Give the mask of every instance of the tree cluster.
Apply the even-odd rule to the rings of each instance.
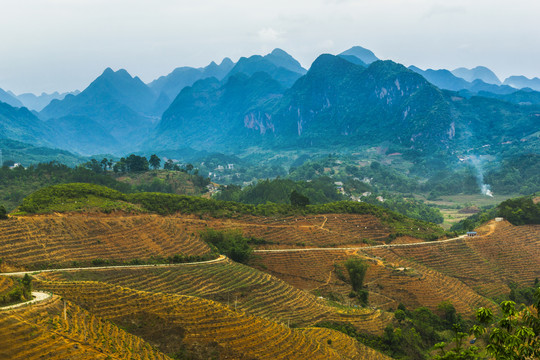
[[[204,241],[218,249],[219,253],[223,254],[235,261],[242,263],[246,263],[250,258],[254,250],[249,245],[249,239],[243,236],[239,230],[232,230],[220,231],[212,229],[208,229],[201,233],[201,237]]]
[[[540,319],[539,315],[540,305],[540,288],[536,288],[535,299],[532,306],[518,305],[513,301],[503,301],[500,305],[501,315],[497,321],[492,310],[485,308],[478,309],[476,313],[477,324],[470,329],[470,334],[474,335],[477,339],[481,339],[485,342],[486,346],[465,346],[464,340],[470,335],[462,331],[460,326],[454,326],[454,345],[451,349],[447,349],[446,343],[439,343],[434,347],[439,351],[432,359],[437,360],[443,360],[482,359],[491,358],[497,360],[531,360],[540,358]]]
[[[366,272],[369,266],[365,261],[359,258],[349,258],[345,263],[345,268],[347,269],[352,288],[353,288],[353,293],[359,300],[362,304],[367,305],[368,297],[368,291],[364,289],[364,280]]]
[[[309,182],[305,181],[296,181],[285,179],[262,180],[253,185],[249,185],[243,189],[238,186],[230,185],[221,191],[216,197],[221,200],[234,201],[250,204],[264,204],[268,203],[289,204],[300,207],[304,207],[310,204],[321,204],[333,202],[346,199],[342,195],[338,193],[332,179],[327,177],[321,177]]]
[[[32,281],[31,277],[27,274],[21,279],[17,279],[15,285],[6,292],[0,295],[0,305],[8,305],[14,303],[31,300],[32,298],[31,291],[32,293]]]
[[[0,204],[0,220],[3,220],[8,219],[7,212],[3,205],[2,207]]]

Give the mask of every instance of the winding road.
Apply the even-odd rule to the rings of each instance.
[[[34,275],[47,272],[70,271],[89,270],[112,269],[134,269],[164,267],[170,267],[187,266],[201,264],[206,264],[224,261],[228,258],[222,254],[218,258],[205,261],[175,264],[130,265],[111,266],[91,267],[83,267],[39,270],[7,273],[0,273],[0,276],[11,276],[22,277],[27,274]],[[429,246],[461,240],[467,236],[462,234],[461,236],[445,240],[404,244],[390,244],[361,247],[335,247],[329,248],[285,249],[253,250],[256,253],[286,252],[311,251],[326,251],[331,250],[352,251],[359,251],[380,248],[409,247],[412,246]],[[4,307],[0,307],[0,311],[7,310],[29,305],[49,299],[53,294],[34,291],[32,294],[34,298],[33,300]],[[325,225],[323,224],[321,228]]]
[[[407,247],[412,246],[420,246],[433,245],[465,239],[466,235],[462,235],[457,237],[449,239],[436,241],[430,241],[414,243],[402,244],[388,244],[371,246],[359,247],[338,247],[316,248],[287,249],[276,249],[258,250],[254,250],[255,253],[282,252],[312,251],[317,251],[340,250],[344,251],[353,250],[365,250],[381,248]]]
[[[167,267],[188,266],[190,265],[205,264],[224,261],[228,258],[221,254],[218,258],[210,260],[204,261],[183,263],[173,264],[161,264],[139,265],[122,265],[112,266],[90,267],[63,268],[57,269],[50,269],[27,271],[20,272],[0,273],[0,276],[11,276],[22,277],[27,274],[30,275],[35,275],[41,273],[49,272],[68,271],[88,270],[109,269],[133,269],[146,268]]]
[[[3,307],[0,307],[0,311],[13,309],[29,305],[42,301],[46,300],[52,297],[52,294],[43,292],[34,291],[32,292],[33,300],[28,301],[7,306]]]

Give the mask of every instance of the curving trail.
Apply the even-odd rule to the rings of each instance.
[[[422,246],[437,245],[443,243],[456,241],[464,239],[467,235],[461,235],[461,236],[454,238],[444,240],[436,241],[401,244],[380,245],[361,247],[339,247],[317,248],[308,248],[286,249],[278,249],[258,250],[254,250],[255,253],[274,252],[285,252],[308,251],[320,251],[335,250],[352,251],[356,252],[366,250],[381,248],[407,247],[414,246]]]
[[[33,290],[32,295],[34,299],[32,300],[16,304],[3,307],[0,307],[0,311],[13,309],[29,305],[46,300],[52,297],[52,294],[43,292],[34,291]]]
[[[47,272],[69,271],[88,270],[111,269],[136,269],[145,268],[168,267],[172,267],[185,266],[210,263],[219,262],[226,260],[228,258],[224,255],[220,255],[218,258],[210,260],[205,261],[193,262],[174,264],[162,264],[140,265],[124,265],[112,266],[90,267],[65,268],[57,269],[50,269],[27,271],[22,272],[0,273],[0,276],[12,276],[21,277],[27,274],[30,275],[34,275]]]

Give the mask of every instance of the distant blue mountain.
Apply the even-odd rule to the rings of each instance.
[[[353,56],[361,60],[363,63],[368,65],[378,60],[379,60],[372,51],[367,49],[360,46],[355,46],[339,54],[341,56]]]
[[[278,150],[335,149],[356,149],[360,146],[374,147],[386,142],[407,149],[420,156],[451,156],[457,151],[465,151],[476,144],[499,144],[520,139],[538,131],[535,108],[524,107],[504,101],[477,96],[465,97],[456,92],[441,90],[419,74],[391,61],[377,61],[364,68],[338,56],[322,54],[312,65],[308,72],[297,80],[291,88],[285,90],[265,72],[259,72],[250,77],[241,73],[230,75],[225,84],[214,78],[197,81],[192,87],[184,88],[163,116],[154,133],[145,145],[145,149],[173,149],[187,146],[198,150],[235,152],[257,147]],[[479,81],[469,83],[452,75],[449,71],[427,72],[445,76],[464,86],[497,86]],[[253,60],[260,65],[262,56]]]
[[[266,72],[257,72],[251,76],[241,73],[230,75],[223,84],[214,78],[203,79],[196,82],[193,86],[184,88],[164,114],[155,131],[146,144],[146,148],[159,149],[175,149],[182,148],[179,143],[197,143],[196,149],[226,150],[221,145],[234,142],[236,148],[250,142],[254,139],[247,136],[252,130],[262,134],[273,132],[262,108],[268,107],[275,103],[282,95],[284,88]],[[257,112],[249,112],[255,108],[259,108]]]
[[[476,80],[480,80],[488,84],[501,85],[502,83],[498,77],[489,68],[482,66],[478,66],[472,69],[469,69],[462,67],[451,71],[454,75],[467,81],[472,83]]]
[[[361,65],[359,66],[367,67],[367,64],[357,57],[352,55],[338,55],[339,57],[352,63],[356,65]]]
[[[302,67],[300,63],[289,54],[282,49],[276,48],[271,53],[264,56],[264,58],[272,63],[278,67],[281,67],[294,72],[298,73],[302,75],[308,71]]]
[[[85,155],[112,153],[117,153],[118,149],[122,148],[122,144],[114,137],[110,133],[109,129],[104,127],[97,122],[86,116],[68,115],[63,117],[51,119],[45,122],[50,128],[55,130],[49,140],[57,147],[75,152]]]
[[[536,77],[531,79],[528,78],[524,76],[512,76],[505,79],[504,84],[504,85],[508,85],[518,89],[527,88],[534,89],[532,90],[540,91],[540,79]]]
[[[57,119],[53,119],[46,121],[42,121],[26,108],[21,108],[13,107],[5,103],[0,103],[0,139],[5,139],[22,142],[36,146],[65,149],[79,153],[89,155],[99,153],[115,152],[120,146],[117,140],[110,135],[108,131],[94,121],[86,117],[68,116]]]
[[[280,49],[276,49],[266,56],[255,55],[248,58],[244,57],[240,58],[239,60],[227,75],[226,79],[236,74],[242,73],[251,76],[258,72],[264,72],[268,74],[286,88],[291,87],[297,79],[307,72],[294,58],[282,50]]]
[[[463,89],[467,89],[470,87],[470,83],[465,80],[454,75],[449,71],[444,69],[436,70],[431,69],[423,70],[415,66],[409,66],[409,69],[421,75],[425,78],[431,83],[440,88],[454,91],[458,91]]]
[[[7,92],[0,88],[0,102],[1,102],[5,103],[14,107],[23,107],[24,105],[13,95],[8,92]]]
[[[229,58],[225,58],[219,65],[214,62],[203,68],[183,67],[176,68],[169,74],[165,76],[161,76],[147,85],[159,96],[158,107],[163,112],[172,102],[184,87],[193,85],[197,81],[205,78],[214,77],[220,80],[224,78],[230,70],[234,67],[234,63]]]
[[[112,71],[109,67],[83,91],[77,95],[68,95],[62,100],[54,100],[38,114],[41,118],[46,119],[48,123],[54,123],[54,119],[70,119],[70,121],[80,121],[84,119],[90,119],[98,124],[111,135],[120,145],[116,151],[120,152],[127,148],[134,148],[136,144],[143,141],[150,131],[155,120],[155,104],[158,99],[154,92],[137,77],[133,77],[125,70]]]
[[[31,110],[40,111],[45,107],[53,100],[60,100],[64,99],[68,95],[76,95],[80,93],[79,91],[70,92],[62,93],[54,92],[50,94],[43,93],[39,96],[31,93],[24,93],[17,96],[17,99],[26,107]]]
[[[14,107],[4,102],[0,102],[0,139],[9,139],[41,146],[52,146],[50,139],[54,131],[47,125],[33,114],[29,110],[25,108]]]
[[[10,160],[21,164],[26,167],[32,164],[45,163],[52,161],[57,161],[68,166],[75,166],[87,160],[86,158],[77,155],[64,150],[48,147],[39,146],[14,140],[0,138],[0,148],[2,151],[3,161]]]
[[[423,70],[415,66],[410,66],[409,69],[421,75],[434,85],[442,89],[456,91],[467,90],[473,93],[484,92],[490,92],[494,94],[509,94],[516,91],[515,89],[505,85],[496,85],[491,83],[487,83],[479,79],[476,79],[471,82],[457,76],[451,71],[444,69],[435,70],[431,69]]]

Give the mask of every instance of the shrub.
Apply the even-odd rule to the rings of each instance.
[[[201,232],[201,236],[204,241],[216,247],[220,253],[226,255],[233,260],[242,263],[246,263],[250,258],[254,250],[248,245],[249,239],[244,237],[240,231],[236,230],[219,231],[212,229],[208,229],[205,231]]]
[[[3,220],[8,218],[6,209],[2,206],[0,206],[0,220]]]

